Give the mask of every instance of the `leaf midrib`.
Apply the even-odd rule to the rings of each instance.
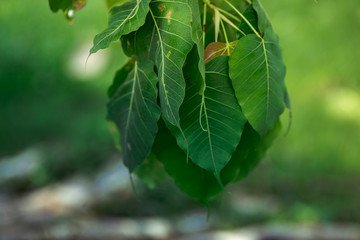
[[[133,104],[135,92],[135,89],[137,78],[138,65],[137,62],[135,62],[134,71],[133,83],[132,88],[130,102],[129,107],[129,111],[127,117],[126,125],[125,127],[125,131],[124,142],[127,143],[128,132],[129,128],[130,120],[132,113]],[[128,152],[128,146],[125,146],[125,151]]]

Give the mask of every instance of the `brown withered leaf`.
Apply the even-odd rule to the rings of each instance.
[[[206,47],[205,52],[205,63],[207,63],[214,58],[218,56],[225,55],[226,55],[230,56],[236,45],[238,41],[234,41],[234,42],[229,43],[228,47],[226,43],[219,42],[215,42],[211,43]]]

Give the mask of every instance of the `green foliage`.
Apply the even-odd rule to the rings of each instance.
[[[120,144],[125,164],[132,173],[133,171],[151,187],[169,175],[180,189],[192,197],[206,204],[230,182],[239,181],[254,169],[280,131],[279,117],[286,107],[290,108],[290,100],[285,85],[285,68],[279,43],[268,18],[259,1],[231,0],[218,1],[182,0],[167,1],[163,0],[139,0],[123,1],[106,1],[110,7],[109,26],[101,33],[96,36],[90,54],[108,47],[111,43],[120,39],[124,52],[131,60],[116,74],[113,85],[109,89],[108,118],[115,123],[120,133]]]
[[[109,20],[109,24],[108,28],[101,33],[95,36],[94,41],[94,45],[90,51],[91,54],[96,52],[101,49],[109,47],[112,42],[116,41],[123,35],[127,34],[136,30],[142,26],[145,22],[145,19],[149,9],[148,7],[150,0],[139,0],[127,2],[122,5],[113,7],[110,11]]]
[[[221,184],[220,172],[230,160],[231,156],[239,142],[243,128],[247,120],[243,114],[240,107],[237,103],[231,83],[231,81],[228,76],[228,56],[221,56],[214,59],[207,64],[205,73],[206,85],[203,96],[199,94],[201,86],[191,83],[191,77],[187,83],[186,96],[180,111],[181,124],[187,143],[186,145],[181,134],[176,132],[177,129],[173,129],[179,145],[185,152],[188,151],[190,157],[195,164],[213,173]]]
[[[181,130],[180,124],[179,109],[185,97],[185,82],[182,70],[186,57],[192,48],[193,44],[191,36],[191,9],[187,0],[180,0],[176,1],[153,1],[150,6],[150,12],[154,26],[154,34],[150,46],[155,52],[154,58],[157,69],[159,81],[159,86],[160,104],[164,118],[172,124],[176,126]]]
[[[151,62],[141,63],[136,61],[134,68],[128,75],[126,82],[119,86],[118,90],[110,100],[108,104],[108,116],[117,126],[120,131],[122,151],[123,151],[125,165],[132,171],[142,163],[148,155],[149,153],[157,131],[157,122],[160,116],[160,110],[157,104],[157,87],[156,89],[157,78],[153,70],[153,65]]]
[[[230,69],[230,75],[235,91],[236,96],[250,124],[262,135],[266,134],[274,125],[280,115],[283,111],[285,106],[285,101],[284,103],[286,88],[283,80],[285,75],[285,67],[282,60],[281,51],[276,36],[272,30],[268,29],[265,33],[264,39],[259,39],[256,35],[250,34],[240,39],[231,56],[229,61]]]

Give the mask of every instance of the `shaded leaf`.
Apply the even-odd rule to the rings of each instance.
[[[153,70],[153,65],[149,60],[146,64],[135,62],[134,68],[129,74],[126,81],[119,88],[114,96],[110,100],[108,104],[108,117],[114,122],[115,122],[120,132],[121,138],[121,145],[123,152],[124,162],[131,172],[132,171],[143,162],[149,153],[157,131],[157,122],[160,116],[160,110],[157,104],[157,87],[156,89],[157,78]]]
[[[107,48],[113,42],[119,40],[121,36],[127,34],[136,30],[142,26],[145,22],[146,16],[149,10],[149,6],[150,0],[133,0],[122,5],[113,7],[110,11],[109,22],[108,27],[101,33],[95,36],[93,46],[90,51],[90,54],[97,52],[98,50]]]
[[[198,68],[198,72],[199,72],[201,76],[200,80],[203,82],[205,81],[205,64],[204,53],[203,32],[203,28],[200,11],[199,6],[199,1],[197,0],[189,0],[191,4],[192,10],[192,19],[191,23],[192,29],[192,38],[194,42],[196,45],[198,53],[198,62],[197,64]]]
[[[146,160],[140,166],[135,169],[134,173],[145,182],[148,186],[148,187],[152,189],[156,187],[157,184],[164,181],[168,179],[169,177],[164,168],[162,163],[156,159],[156,156],[152,153],[150,153],[150,154]]]
[[[188,82],[186,92],[186,97],[180,111],[181,120],[181,124],[187,143],[189,156],[194,163],[206,170],[213,172],[220,183],[220,170],[227,164],[240,140],[241,134],[246,120],[235,97],[228,74],[228,56],[220,56],[209,62],[206,66],[206,88],[204,92],[204,99],[199,93],[199,86]],[[186,151],[186,146],[183,138],[176,129],[172,129],[174,135],[176,136],[179,146]]]
[[[250,5],[244,12],[243,14],[244,16],[254,28],[256,31],[260,31],[258,29],[258,24],[257,15],[252,5]],[[243,32],[238,32],[238,34],[237,38],[239,39],[244,36],[249,34],[253,34],[254,33],[250,26],[243,20],[242,20],[239,26],[239,29]]]
[[[272,130],[271,129],[263,138],[253,129],[249,123],[245,125],[240,142],[229,163],[223,170],[221,173],[222,180],[226,182],[230,182],[239,181],[245,178],[256,166],[264,157],[267,149],[271,146],[273,142],[279,134],[281,129],[281,125],[279,119]]]
[[[109,98],[113,97],[117,89],[125,82],[130,71],[133,70],[134,66],[134,61],[130,60],[119,70],[116,72],[112,85],[109,87],[108,92],[108,96]]]
[[[121,37],[122,48],[124,53],[129,57],[138,60],[144,61],[153,60],[153,58],[150,53],[152,49],[151,49],[150,45],[151,43],[151,39],[153,35],[154,25],[152,18],[149,13],[143,26],[142,26],[136,31],[130,33]]]
[[[155,1],[151,3],[151,11],[155,27],[151,46],[156,49],[155,62],[157,69],[159,81],[159,88],[160,102],[163,115],[170,123],[178,127],[180,127],[179,109],[183,101],[185,93],[185,82],[182,70],[186,57],[190,50],[192,49],[193,43],[191,36],[191,9],[188,4],[188,0],[178,0],[176,1]]]
[[[250,34],[240,39],[231,56],[229,62],[230,76],[235,90],[235,94],[244,113],[249,122],[256,131],[263,135],[273,127],[279,116],[284,110],[285,85],[284,81],[285,73],[285,68],[280,47],[276,35],[269,27],[264,34],[264,39],[261,39],[254,34]]]
[[[159,122],[159,130],[153,145],[153,152],[157,159],[162,162],[166,171],[173,179],[176,185],[185,193],[203,203],[207,204],[211,198],[222,191],[222,188],[212,173],[201,168],[191,161],[186,162],[186,155],[177,145],[175,140],[172,136],[161,119]],[[248,175],[265,155],[266,151],[271,145],[273,141],[279,134],[281,125],[279,120],[274,128],[267,133],[263,138],[247,123],[244,128],[240,143],[237,147],[231,159],[221,172],[221,181],[225,185],[231,182],[239,181]]]
[[[216,57],[223,55],[225,55],[230,56],[237,43],[237,41],[235,41],[228,44],[230,45],[228,47],[226,43],[218,42],[214,42],[208,45],[205,50],[205,63],[209,63],[208,62]]]
[[[221,190],[221,188],[213,174],[199,167],[190,161],[186,163],[186,154],[179,148],[170,132],[166,127],[163,121],[159,120],[159,130],[154,142],[153,148],[152,150],[157,159],[162,162],[166,171],[173,179],[176,185],[184,192],[190,196],[206,204],[212,196],[218,194]]]

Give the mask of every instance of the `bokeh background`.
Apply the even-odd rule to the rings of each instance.
[[[24,0],[20,1],[2,0],[0,4],[0,239],[247,239],[360,239],[360,6],[360,0],[319,0],[317,4],[312,0],[261,0],[280,39],[287,67],[287,83],[292,102],[293,118],[290,134],[280,136],[268,153],[266,158],[246,180],[230,187],[214,201],[207,221],[207,209],[182,194],[168,180],[152,190],[134,176],[135,192],[130,183],[130,177],[121,162],[121,154],[115,149],[109,127],[106,121],[106,92],[114,74],[126,61],[119,44],[113,44],[111,48],[91,56],[85,72],[85,62],[94,35],[107,26],[107,10],[104,1],[89,1],[86,7],[76,15],[75,23],[69,25],[62,13],[52,14],[46,1]],[[285,129],[289,119],[285,113],[283,119]]]

